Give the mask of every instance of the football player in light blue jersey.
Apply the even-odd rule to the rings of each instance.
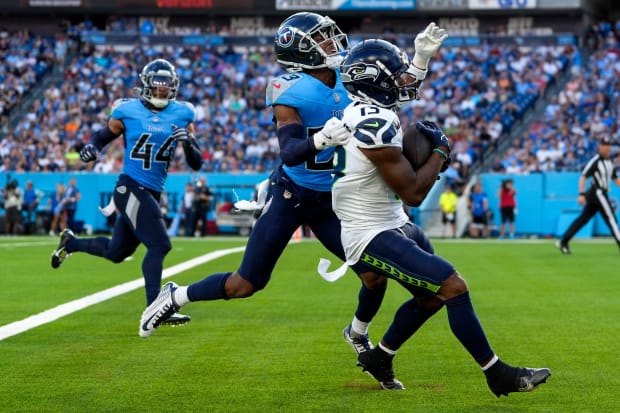
[[[159,298],[144,312],[141,322],[144,337],[150,335],[167,317],[189,302],[248,297],[267,286],[277,261],[297,228],[307,224],[323,245],[335,255],[344,260],[345,256],[340,237],[340,223],[332,210],[331,199],[331,188],[334,146],[346,142],[352,135],[340,119],[350,101],[340,79],[337,69],[348,46],[348,39],[332,19],[315,13],[301,12],[288,17],[280,26],[274,40],[277,61],[289,72],[272,80],[267,88],[267,103],[273,108],[280,148],[282,163],[271,176],[267,201],[250,235],[242,262],[237,271],[213,274],[187,287],[180,287],[170,282],[163,287]],[[370,274],[364,279],[359,295],[359,303],[352,323],[343,330],[344,338],[358,354],[373,348],[367,333],[369,324],[381,305],[387,284],[387,279]]]
[[[119,263],[134,253],[139,244],[143,243],[148,248],[142,264],[142,270],[145,281],[146,299],[147,306],[153,302],[159,293],[164,259],[172,247],[159,205],[159,200],[167,176],[168,166],[178,144],[182,144],[187,163],[194,170],[199,170],[202,163],[201,152],[193,135],[194,109],[190,103],[176,101],[179,80],[172,64],[161,58],[146,64],[140,75],[141,86],[141,99],[121,99],[114,104],[108,124],[92,135],[91,142],[81,149],[80,156],[85,163],[96,160],[100,151],[112,141],[121,135],[126,139],[122,173],[117,182],[110,205],[105,210],[108,215],[117,212],[116,221],[111,238],[99,237],[88,239],[78,239],[69,228],[61,233],[59,246],[53,253],[51,261],[52,268],[58,268],[70,253],[84,252]],[[171,324],[184,324],[190,321],[189,315],[175,314],[167,321]]]

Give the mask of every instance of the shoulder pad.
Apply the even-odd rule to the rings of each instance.
[[[353,131],[353,136],[358,140],[360,147],[380,147],[393,146],[402,147],[402,130],[398,116],[393,111],[375,106],[369,105],[357,105],[353,104],[348,106],[344,114],[344,121]]]
[[[278,103],[278,101],[281,97],[285,95],[287,91],[291,89],[295,84],[302,80],[304,75],[300,73],[288,73],[280,76],[276,78],[269,82],[266,89],[266,102],[268,106]]]

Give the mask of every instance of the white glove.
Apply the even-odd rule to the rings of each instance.
[[[312,135],[312,140],[314,145],[317,150],[322,150],[328,147],[335,146],[344,145],[348,142],[352,135],[352,134],[349,128],[343,121],[332,116],[325,124],[324,128]]]
[[[440,28],[432,21],[425,29],[415,37],[414,43],[415,53],[408,72],[412,73],[419,80],[423,80],[427,73],[427,69],[430,59],[437,51],[443,42],[448,36],[446,30]]]

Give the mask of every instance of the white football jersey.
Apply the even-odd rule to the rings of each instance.
[[[358,148],[370,149],[392,146],[402,149],[402,130],[398,116],[390,110],[367,104],[351,104],[345,110],[343,119],[353,132],[353,137],[348,144],[337,149],[334,172],[335,178],[332,188],[333,208],[342,225],[341,237],[347,259],[347,264],[351,265],[357,262],[366,246],[378,233],[403,226],[409,219],[404,211],[402,201],[385,183],[372,162]]]

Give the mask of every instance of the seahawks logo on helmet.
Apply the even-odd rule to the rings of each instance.
[[[376,80],[379,76],[379,68],[375,66],[371,65],[363,64],[358,65],[354,65],[349,69],[348,73],[352,81],[367,79]]]
[[[293,31],[289,26],[282,27],[277,33],[276,41],[279,46],[286,48],[292,46],[295,35]]]

